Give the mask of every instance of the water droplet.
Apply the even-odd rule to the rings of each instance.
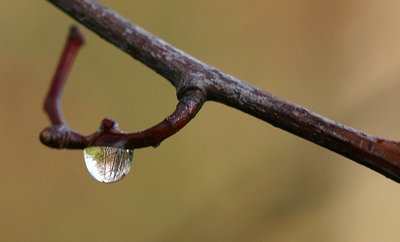
[[[94,146],[84,149],[84,157],[86,166],[90,174],[97,180],[104,183],[109,183],[116,182],[120,180],[127,175],[131,168],[132,161],[133,157],[133,150],[111,147]]]

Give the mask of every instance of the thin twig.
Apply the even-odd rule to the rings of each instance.
[[[366,134],[318,115],[300,106],[293,104],[253,86],[249,85],[206,64],[199,61],[128,21],[113,11],[93,0],[48,0],[53,4],[102,37],[157,72],[171,82],[176,88],[179,96],[187,90],[195,90],[206,95],[207,100],[211,100],[223,103],[266,121],[277,127],[281,128],[342,155],[347,157],[376,171],[400,183],[400,143],[377,138]]]
[[[42,143],[50,147],[57,148],[82,149],[91,146],[112,146],[131,149],[151,146],[156,147],[165,139],[174,134],[187,124],[198,112],[206,99],[204,93],[197,89],[186,89],[179,97],[179,102],[174,112],[160,123],[150,128],[140,132],[130,133],[123,133],[118,129],[118,125],[116,121],[109,119],[105,119],[101,122],[101,126],[94,134],[87,136],[82,135],[70,129],[63,117],[60,106],[62,90],[75,58],[84,41],[82,35],[76,26],[72,26],[63,52],[44,103],[44,108],[49,117],[50,121],[52,125],[43,130],[40,135],[40,139]]]
[[[79,32],[78,28],[74,26],[75,27],[71,27],[69,35],[59,63],[56,72],[54,76],[48,93],[45,99],[44,108],[48,114],[50,119],[51,123],[56,125],[65,124],[65,121],[62,114],[61,109],[61,94],[66,80],[72,66],[73,62],[77,55],[79,50],[84,43],[83,35]]]

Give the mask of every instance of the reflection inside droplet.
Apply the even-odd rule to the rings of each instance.
[[[120,180],[127,175],[128,172],[130,171],[133,157],[133,150],[110,147],[93,146],[88,148],[84,149],[84,158],[86,166],[90,174],[97,180],[104,183],[109,183],[116,182]]]

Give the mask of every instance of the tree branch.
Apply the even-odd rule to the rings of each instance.
[[[318,115],[300,106],[293,104],[251,85],[245,83],[210,66],[190,56],[128,21],[111,10],[94,0],[48,0],[53,4],[90,29],[106,40],[157,72],[171,82],[175,86],[179,98],[183,96],[189,99],[195,93],[196,111],[189,114],[191,118],[196,114],[204,101],[209,100],[220,102],[245,112],[251,115],[342,155],[368,167],[400,183],[400,143],[378,138],[366,134]],[[142,147],[148,145],[153,145],[153,141],[149,142],[139,139],[140,145],[132,145],[132,147]],[[104,145],[118,137],[114,135],[112,139],[101,139]],[[177,131],[173,128],[174,132],[169,131],[168,136]],[[52,129],[61,129],[57,125]],[[65,148],[83,148],[74,146]],[[95,143],[96,137],[90,142]],[[83,146],[90,144],[82,142]],[[172,116],[177,115],[178,110]],[[191,90],[188,94],[186,90]]]

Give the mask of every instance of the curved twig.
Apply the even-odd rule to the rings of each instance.
[[[160,123],[150,128],[140,132],[130,133],[123,133],[118,129],[118,125],[116,121],[109,119],[105,119],[101,122],[101,126],[94,134],[87,136],[82,135],[68,128],[68,126],[62,115],[60,106],[62,90],[73,62],[80,48],[84,42],[83,36],[79,31],[77,27],[73,26],[70,30],[66,45],[63,52],[48,93],[45,99],[44,108],[49,117],[52,125],[44,129],[40,134],[40,139],[42,143],[50,147],[57,148],[83,149],[89,146],[110,146],[133,149],[151,146],[156,147],[165,139],[174,134],[182,128],[195,116],[202,106],[205,101],[205,95],[201,90],[193,88],[185,90],[178,96],[179,102],[174,112]]]
[[[185,93],[185,90],[197,90],[196,93],[204,94],[207,100],[217,101],[238,109],[315,143],[351,159],[372,169],[400,183],[400,143],[367,135],[361,132],[318,115],[302,107],[288,102],[256,87],[247,84],[208,65],[197,60],[123,18],[113,11],[93,0],[47,0],[105,39],[143,63],[163,76],[175,86],[178,94]],[[57,126],[54,128],[63,129]],[[69,135],[74,137],[74,133]]]

